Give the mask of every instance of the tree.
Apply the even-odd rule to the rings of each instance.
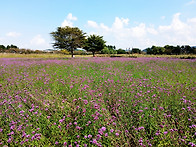
[[[14,48],[19,48],[15,45],[10,44],[12,45],[9,46],[8,44],[7,49]]]
[[[0,49],[5,49],[7,48],[3,45],[0,45]]]
[[[147,54],[152,54],[153,52],[152,53],[152,48],[147,48],[146,50]]]
[[[4,45],[0,45],[0,52],[4,52],[6,49],[6,48]]]
[[[58,26],[57,31],[53,32],[50,33],[55,41],[55,43],[53,45],[54,48],[60,48],[58,49],[63,50],[65,49],[71,52],[71,56],[73,57],[74,50],[76,50],[78,48],[84,47],[83,46],[85,42],[85,33],[83,33],[83,31],[76,27],[71,27],[67,26],[65,27],[59,27]]]
[[[103,47],[105,48],[101,50],[101,54],[110,54],[110,51],[107,47]]]
[[[118,49],[117,52],[117,54],[126,54],[126,51],[122,49]]]
[[[103,36],[95,35],[91,35],[87,38],[84,49],[88,51],[92,52],[93,56],[94,58],[95,56],[95,52],[100,51],[103,49],[104,49],[106,41],[103,40]]]
[[[186,54],[189,54],[193,52],[192,48],[188,45],[185,45],[184,50]]]
[[[116,50],[116,47],[111,45],[107,45],[107,48],[110,50]]]
[[[111,45],[107,45],[108,51],[109,49],[109,54],[117,54],[116,47]]]
[[[138,48],[132,48],[131,52],[132,54],[135,53],[141,54],[141,50]]]

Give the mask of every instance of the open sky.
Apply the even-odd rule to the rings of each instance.
[[[196,0],[1,0],[0,5],[0,44],[7,45],[13,44],[18,46],[20,48],[32,49],[34,50],[38,49],[42,50],[52,48],[52,43],[53,41],[50,35],[50,32],[55,31],[58,26],[67,26],[78,27],[88,34],[86,35],[94,34],[101,35],[106,42],[107,45],[114,45],[118,48],[123,48],[123,49],[135,47],[142,49],[144,49],[153,45],[162,46],[169,44],[170,45],[196,45]]]

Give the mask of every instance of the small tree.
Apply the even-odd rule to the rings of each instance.
[[[118,49],[117,52],[117,54],[126,54],[126,51],[122,49]]]
[[[63,50],[65,49],[71,52],[72,57],[73,57],[73,53],[75,49],[83,47],[83,46],[85,42],[85,33],[83,33],[83,31],[76,27],[71,27],[67,26],[65,27],[59,27],[58,26],[57,31],[53,32],[50,33],[55,41],[55,43],[53,45],[54,48],[60,48],[58,49]]]
[[[138,48],[132,48],[131,52],[132,54],[135,53],[141,54],[141,50]]]
[[[87,38],[84,49],[86,49],[88,51],[92,52],[93,56],[94,58],[95,56],[95,52],[100,51],[103,49],[104,49],[106,41],[103,40],[103,36],[95,35],[91,35]]]
[[[107,47],[103,47],[105,48],[101,50],[101,54],[110,54],[110,51]]]

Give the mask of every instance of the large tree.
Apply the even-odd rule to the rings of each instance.
[[[106,41],[103,40],[103,36],[95,35],[90,35],[86,40],[85,46],[84,49],[86,49],[88,51],[92,52],[93,56],[94,58],[95,56],[95,52],[100,51],[103,49],[104,49]]]
[[[59,27],[58,26],[57,31],[55,31],[50,33],[52,36],[55,42],[53,45],[54,48],[58,48],[62,50],[65,49],[66,49],[71,52],[72,58],[73,56],[73,54],[75,49],[83,47],[83,46],[85,42],[85,33],[83,33],[83,31],[76,27],[71,27],[67,26],[65,27]]]

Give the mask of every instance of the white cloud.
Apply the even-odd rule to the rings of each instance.
[[[98,24],[94,21],[89,21],[91,20],[87,21],[88,26],[94,28],[98,28]]]
[[[148,29],[147,27],[147,32],[151,34],[156,35],[158,34],[157,29],[156,31],[153,27],[149,27]]]
[[[196,18],[190,18],[192,19],[188,19],[187,22],[190,23],[191,23],[196,25]]]
[[[180,20],[180,13],[176,13],[173,17],[173,19],[170,25],[164,26],[159,26],[159,33],[161,37],[171,44],[176,45],[178,44],[181,45],[185,44],[194,45],[196,41],[195,35],[196,37],[196,18],[187,19],[185,22],[184,20],[184,22]]]
[[[63,27],[68,26],[73,27],[73,22],[66,20],[64,20],[61,26]]]
[[[149,47],[153,45],[158,45],[163,46],[167,44],[176,45],[185,45],[183,44],[195,45],[196,40],[195,35],[196,37],[196,18],[190,18],[184,21],[180,20],[181,13],[176,13],[175,15],[174,13],[171,23],[168,25],[161,25],[157,26],[151,25],[149,26],[144,23],[138,23],[134,26],[130,26],[129,23],[129,19],[127,18],[122,18],[116,17],[111,27],[107,26],[104,23],[98,24],[94,21],[87,22],[89,28],[87,29],[91,29],[91,33],[93,32],[102,36],[104,36],[104,38],[107,42],[107,44],[112,44],[117,46],[117,48],[121,48],[138,47],[142,49],[145,48]]]
[[[35,36],[30,40],[30,44],[28,44],[25,46],[32,48],[30,49],[38,50],[36,49],[40,50],[47,49],[47,48],[51,48],[51,45],[48,40],[43,37],[39,34]]]
[[[37,46],[46,44],[46,42],[44,38],[39,34],[40,35],[36,35],[30,42],[32,44]]]
[[[196,4],[196,1],[194,0],[189,1],[187,4],[186,2],[187,7],[189,5]]]
[[[77,19],[77,17],[73,16],[72,13],[69,13],[67,17],[68,18],[66,19],[71,21],[72,20],[76,21]]]
[[[134,37],[144,37],[146,34],[146,25],[143,23],[141,23],[137,26],[132,28],[132,33]]]
[[[69,13],[64,21],[62,22],[61,26],[63,27],[68,26],[73,27],[73,21],[76,21],[77,19],[77,17],[73,16],[72,13]]]
[[[6,35],[6,36],[11,37],[17,37],[21,36],[21,34],[16,32],[8,32]]]
[[[110,28],[102,23],[100,25],[101,30],[102,29],[103,29],[108,32],[109,30],[110,32]]]
[[[126,19],[117,17],[116,16],[115,21],[113,24],[113,28],[116,29],[121,29],[125,26],[123,25],[128,25],[129,21],[129,20],[127,17]]]

